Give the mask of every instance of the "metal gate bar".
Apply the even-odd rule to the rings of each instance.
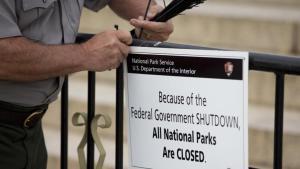
[[[65,79],[62,89],[61,100],[61,159],[60,163],[61,169],[67,169],[68,167],[68,105],[69,107],[68,98],[68,76],[66,76]]]
[[[281,169],[282,167],[282,157],[283,137],[283,127],[284,115],[283,117],[284,109],[284,81],[285,75],[282,73],[277,73],[276,76],[276,82],[275,101],[275,113],[274,132],[274,151],[273,168],[276,169]]]
[[[96,73],[94,72],[89,71],[88,74],[88,111],[87,130],[87,169],[94,169],[94,142],[90,128],[91,128],[91,123],[95,115],[95,96],[96,90],[95,86],[96,82]]]
[[[124,117],[123,116],[124,96],[124,84],[123,69],[123,65],[122,65],[117,69],[116,74],[116,143],[115,164],[115,168],[118,169],[123,169],[123,125],[123,121]]]

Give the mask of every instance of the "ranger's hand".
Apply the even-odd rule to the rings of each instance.
[[[156,22],[148,21],[152,18],[158,13],[163,10],[163,7],[162,7],[158,5],[154,5],[150,7],[149,12],[147,18],[147,20],[142,20],[144,19],[143,16],[139,16],[138,19],[131,19],[129,23],[135,27],[136,27],[135,32],[138,37],[139,37],[141,28],[145,29],[143,31],[142,38],[148,40],[166,41],[169,37],[172,32],[174,31],[174,27],[171,21],[170,20],[166,22]]]
[[[129,32],[125,31],[117,30],[119,31],[106,31],[98,34],[86,42],[80,45],[83,47],[86,59],[84,62],[84,66],[86,70],[95,71],[101,71],[110,70],[118,67],[128,55],[130,49],[128,45],[132,44],[132,38]]]

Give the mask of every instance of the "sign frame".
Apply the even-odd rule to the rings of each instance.
[[[244,137],[243,144],[244,157],[243,160],[243,168],[245,169],[249,167],[248,160],[248,151],[249,153],[248,146],[248,78],[249,64],[248,66],[249,60],[247,52],[233,51],[209,50],[195,49],[184,49],[166,48],[144,47],[131,47],[131,51],[130,54],[151,55],[166,55],[170,56],[189,57],[206,57],[213,58],[236,59],[242,59],[243,61],[242,65],[243,65],[242,69],[243,73],[242,75],[243,79],[243,112],[244,110],[243,119],[243,139]],[[129,168],[136,169],[140,168],[151,169],[155,169],[157,168],[152,168],[141,166],[137,166],[133,164],[131,150],[131,146],[130,123],[130,117],[129,113],[128,114],[128,143],[130,143],[128,150],[129,160]],[[124,63],[125,90],[126,98],[125,104],[128,112],[129,112],[129,103],[128,82],[128,65],[126,60]],[[230,73],[231,68],[229,67],[232,65],[224,65],[224,69]],[[233,168],[227,167],[224,169],[241,169],[239,168]]]

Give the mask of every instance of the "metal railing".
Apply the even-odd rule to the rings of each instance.
[[[284,104],[284,92],[285,76],[286,74],[295,75],[300,75],[300,57],[292,57],[268,54],[249,52],[249,69],[252,70],[267,72],[272,72],[276,75],[275,106],[274,142],[274,146],[273,169],[282,169],[283,139]],[[115,169],[123,169],[123,120],[123,92],[124,86],[123,69],[121,65],[116,72],[116,141],[115,164]],[[62,91],[61,100],[61,169],[67,169],[68,167],[67,159],[68,155],[68,101],[68,78],[66,78]],[[87,112],[88,116],[87,124],[87,128],[91,128],[91,122],[95,114],[95,90],[96,72],[88,72],[88,108]],[[133,46],[155,47],[174,48],[197,49],[210,49],[221,50],[219,49],[179,44],[165,43],[160,43],[148,41],[134,40]],[[92,134],[90,130],[87,131],[87,169],[94,169],[94,142],[92,138]],[[91,34],[80,34],[77,38],[76,42],[81,43],[89,39],[94,35]]]

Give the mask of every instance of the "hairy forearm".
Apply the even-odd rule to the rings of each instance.
[[[77,45],[44,45],[37,43],[35,43],[25,38],[21,37],[12,38],[0,39],[0,80],[19,81],[33,81],[46,79],[75,72],[81,71],[83,67],[82,63],[84,51]]]
[[[139,16],[144,16],[148,2],[148,0],[111,0],[109,4],[110,8],[117,14],[121,17],[127,20],[129,20],[133,18],[137,18]],[[156,4],[155,0],[152,0],[151,6]]]

